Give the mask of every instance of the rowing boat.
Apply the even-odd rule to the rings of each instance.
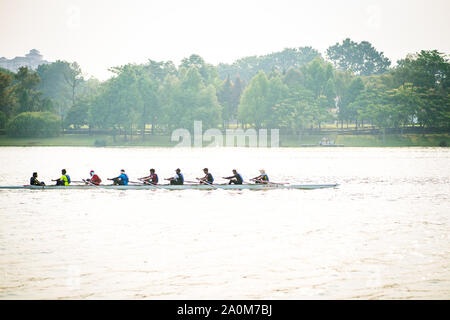
[[[302,144],[301,147],[344,147],[344,145],[342,144]]]
[[[241,189],[260,190],[287,189],[301,189],[305,190],[316,189],[333,188],[339,186],[338,184],[322,184],[292,185],[278,184],[272,183],[274,184],[246,184],[240,185],[218,184],[211,185],[199,184],[171,185],[159,185],[155,186],[151,185],[106,185],[80,185],[58,186],[52,185],[44,186],[30,185],[8,186],[0,186],[0,189],[19,189],[42,190],[61,190],[84,189],[88,190],[97,189],[139,190],[156,189],[179,190],[191,189],[204,190],[212,190],[219,189],[232,190],[236,189],[241,190]]]

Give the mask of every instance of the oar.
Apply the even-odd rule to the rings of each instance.
[[[168,189],[163,188],[152,183],[147,183],[143,181],[138,182],[134,181],[129,181],[129,182],[141,185],[149,185],[153,187],[159,189],[166,190]]]
[[[214,184],[212,184],[207,181],[203,181],[204,183],[211,186],[212,188],[213,186],[213,189],[217,190],[218,188],[214,186],[212,185]]]
[[[129,183],[132,183],[141,185],[145,184],[143,185],[147,184],[141,181],[139,182],[135,181],[131,181],[130,179]]]
[[[282,185],[291,184],[287,182],[268,182],[269,184],[273,184]]]
[[[113,181],[117,178],[107,178],[107,180]],[[121,184],[116,184],[113,182],[112,186],[117,185],[117,186],[121,186]]]
[[[214,188],[212,189],[219,189],[212,184],[207,181],[203,181],[204,183],[211,186],[212,187]],[[194,182],[196,181],[186,181],[184,182],[198,184],[200,183],[198,181]]]
[[[210,183],[206,180],[202,180],[203,184],[205,184],[209,185],[215,189],[215,190],[218,189],[217,187],[213,186],[214,185]],[[200,180],[198,177],[197,179],[200,181]]]
[[[192,181],[186,180],[183,182],[190,183],[198,184],[198,181]]]
[[[82,179],[83,182],[89,185],[96,186],[94,187],[98,187],[100,186],[93,183],[90,181],[88,181],[84,179]]]
[[[289,183],[282,183],[266,181],[262,181],[261,183],[262,184],[273,184],[280,185],[291,184]],[[257,180],[258,179],[253,179],[253,178],[249,180],[256,181],[257,181]],[[259,181],[260,181],[262,180],[258,180]]]
[[[83,178],[82,181],[78,181],[72,180],[71,183],[84,183],[85,181]]]

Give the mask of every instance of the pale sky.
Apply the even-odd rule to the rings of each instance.
[[[181,59],[194,53],[200,55],[208,62],[214,64],[221,62],[229,63],[244,56],[269,54],[290,47],[311,46],[323,53],[330,46],[348,37],[355,41],[369,41],[394,62],[408,54],[424,49],[434,49],[450,54],[450,0],[272,0],[166,0],[162,1],[146,0],[0,0],[0,57],[12,58],[24,55],[34,48],[39,50],[46,60],[53,61],[58,60],[77,61],[86,75],[92,75],[102,80],[107,79],[111,74],[106,70],[110,67],[131,63],[144,63],[149,59],[160,61],[173,60],[177,65]]]

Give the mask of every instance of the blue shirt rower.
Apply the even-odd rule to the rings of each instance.
[[[128,185],[129,179],[123,168],[120,172],[122,173],[117,177],[110,179],[107,180],[112,180],[114,185]]]

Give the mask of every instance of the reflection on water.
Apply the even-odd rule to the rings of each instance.
[[[157,149],[135,148],[0,148],[0,185],[26,184],[33,171],[38,171],[41,179],[47,182],[58,177],[62,168],[66,168],[74,181],[86,178],[92,168],[105,180],[118,174],[120,169],[126,169],[132,180],[147,174],[150,167],[155,167],[161,178],[172,176],[175,168],[180,167],[189,181],[202,175],[202,168],[209,167],[218,183],[236,167],[247,180],[257,175],[260,168],[266,169],[272,181],[303,183],[341,183],[339,189],[303,190],[236,191],[222,190],[203,191],[195,190],[172,191],[162,190],[0,190],[0,299],[35,298],[93,298],[170,299],[175,298],[234,299],[411,298],[448,298],[450,293],[449,188],[450,177],[448,149],[419,148],[377,149],[370,148],[296,149]]]

